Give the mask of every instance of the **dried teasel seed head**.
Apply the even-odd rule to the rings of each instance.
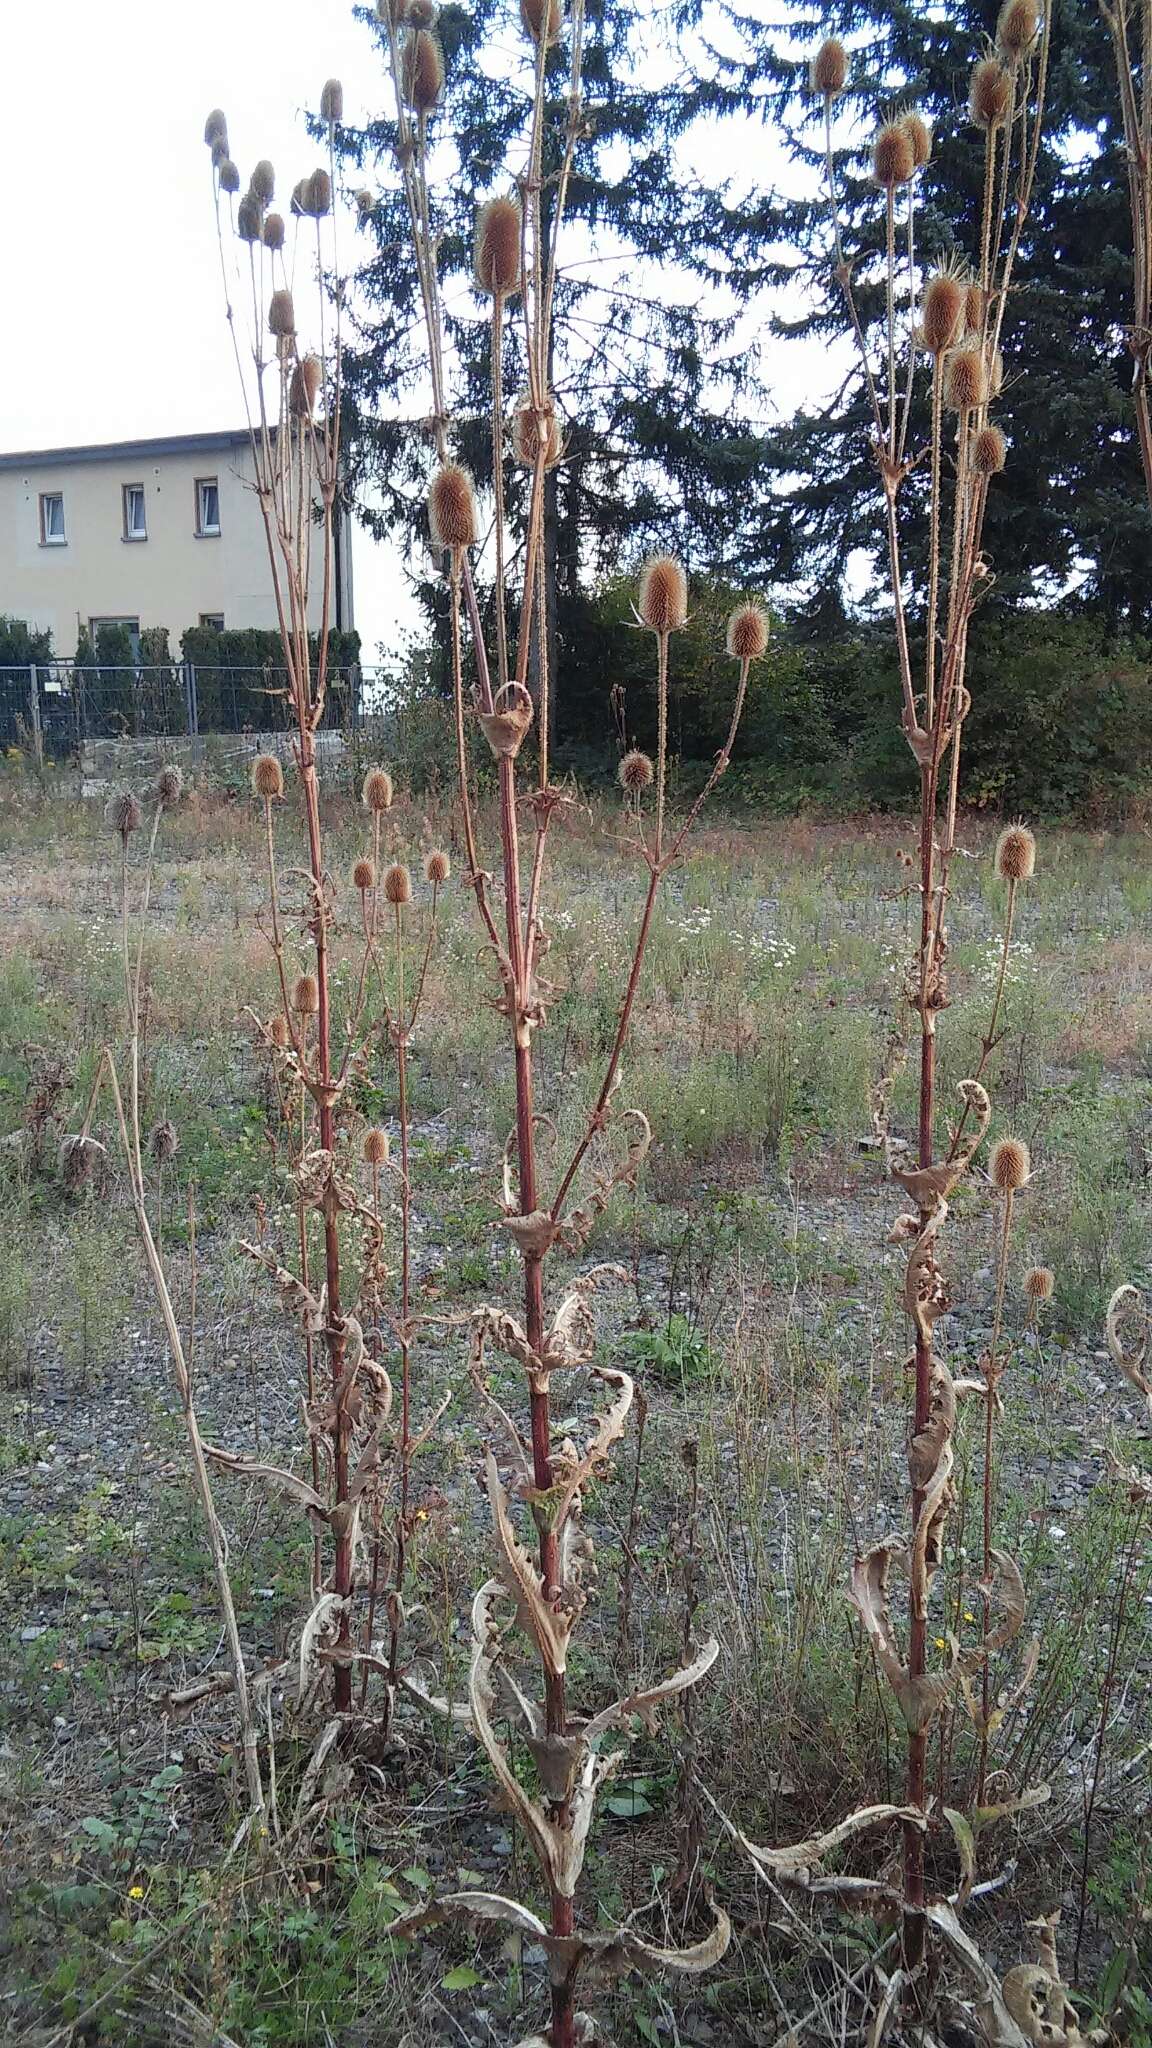
[[[274,196],[275,184],[274,168],[269,160],[263,159],[256,162],[250,178],[250,189],[262,206],[267,207]]]
[[[79,1134],[69,1134],[62,1139],[58,1152],[58,1167],[66,1189],[70,1193],[79,1193],[100,1169],[106,1158],[105,1147],[97,1141]]]
[[[278,338],[286,338],[295,335],[295,318],[292,294],[286,289],[282,288],[273,292],[269,305],[268,316],[269,331]]]
[[[547,47],[553,45],[559,37],[561,26],[561,9],[560,0],[521,0],[521,18],[526,34],[538,44],[542,36]]]
[[[268,1027],[269,1035],[275,1045],[282,1050],[290,1044],[290,1035],[287,1021],[283,1014],[277,1013],[271,1019]]]
[[[1009,1137],[998,1141],[992,1150],[989,1162],[989,1177],[994,1187],[1001,1193],[1014,1193],[1024,1186],[1030,1176],[1031,1168],[1029,1148],[1024,1141]]]
[[[1055,1290],[1055,1275],[1052,1269],[1044,1266],[1033,1266],[1026,1272],[1024,1280],[1024,1290],[1027,1297],[1035,1301],[1047,1301],[1052,1298]]]
[[[410,27],[419,30],[429,30],[433,28],[438,18],[439,10],[435,0],[408,0],[403,9],[404,20]]]
[[[926,166],[931,156],[931,133],[927,123],[917,110],[909,110],[902,115],[900,124],[907,135],[912,148],[914,169],[919,170]]]
[[[383,880],[383,890],[386,900],[394,906],[401,907],[411,901],[412,891],[411,875],[407,867],[400,863],[394,863],[386,870]]]
[[[139,800],[132,791],[120,791],[111,798],[106,808],[106,819],[111,828],[119,833],[126,840],[129,835],[139,829],[142,822],[142,810]]]
[[[171,1120],[165,1119],[154,1126],[149,1138],[149,1151],[154,1162],[159,1165],[167,1163],[176,1155],[179,1145],[178,1133]]]
[[[996,874],[1003,880],[1019,881],[1030,879],[1035,874],[1036,840],[1030,829],[1019,823],[1008,827],[999,835],[995,855]]]
[[[518,199],[503,194],[487,202],[478,214],[474,256],[474,274],[479,288],[494,297],[507,297],[519,290],[521,279],[522,212]]]
[[[460,465],[450,462],[441,468],[433,479],[428,494],[429,521],[433,540],[440,548],[457,551],[472,547],[477,539],[478,518],[472,479]]]
[[[303,210],[308,216],[318,219],[327,215],[331,209],[331,180],[328,171],[321,167],[316,169],[308,179],[304,181],[304,201]]]
[[[204,142],[210,149],[219,140],[227,138],[227,122],[223,111],[217,108],[212,110],[206,119],[204,127]]]
[[[251,245],[261,240],[263,215],[260,203],[254,193],[249,191],[242,197],[237,208],[236,223],[238,237]]]
[[[341,122],[343,118],[343,94],[342,83],[337,79],[329,79],[324,84],[320,100],[320,118],[331,125]]]
[[[354,865],[352,872],[353,887],[362,894],[374,888],[376,880],[376,871],[374,863],[371,858],[361,857]]]
[[[848,59],[846,48],[838,37],[829,37],[821,45],[812,59],[809,68],[809,83],[812,93],[822,96],[830,102],[843,92],[847,77]]]
[[[940,356],[952,345],[964,323],[966,290],[951,273],[944,271],[933,276],[925,290],[922,305],[922,333],[925,348],[934,356]]]
[[[230,148],[226,134],[218,137],[211,146],[211,159],[213,168],[217,170],[230,157]]]
[[[872,174],[874,182],[883,189],[890,192],[909,181],[916,167],[912,142],[902,122],[889,120],[880,129],[873,145]]]
[[[637,607],[642,623],[660,636],[684,628],[687,618],[687,578],[682,564],[672,555],[658,555],[649,559],[641,569]]]
[[[178,803],[183,792],[184,780],[182,770],[175,764],[165,764],[159,771],[154,782],[154,790],[159,803],[167,807]]]
[[[381,813],[391,808],[393,800],[393,785],[391,776],[383,766],[373,766],[366,772],[362,788],[362,801],[365,807],[374,812]]]
[[[964,324],[966,329],[975,334],[980,334],[983,328],[985,311],[985,298],[982,286],[972,281],[966,288],[965,293]]]
[[[424,863],[425,880],[432,886],[439,887],[445,884],[450,878],[451,868],[449,857],[446,852],[438,849],[429,852]]]
[[[729,615],[726,632],[726,650],[731,657],[744,661],[760,659],[766,652],[769,639],[769,618],[763,608],[751,601],[735,608]]]
[[[316,977],[308,972],[299,976],[293,988],[291,1000],[293,1009],[301,1016],[305,1017],[317,1014],[319,1007],[319,991]]]
[[[232,194],[236,193],[239,189],[240,179],[238,168],[230,158],[226,157],[218,165],[218,180],[221,191]]]
[[[545,469],[553,468],[561,458],[563,448],[560,425],[555,400],[551,394],[545,394],[540,406],[533,406],[526,394],[518,403],[513,415],[511,440],[515,459],[527,468],[534,468],[542,443]]]
[[[293,188],[290,205],[293,215],[299,216],[308,213],[308,199],[310,183],[310,179],[306,177],[299,180]]]
[[[650,757],[640,749],[632,749],[623,756],[618,766],[618,778],[623,789],[630,794],[639,794],[653,783],[654,775],[654,766]]]
[[[401,69],[404,96],[417,113],[426,115],[434,109],[442,92],[444,80],[444,62],[440,41],[431,31],[420,29],[409,32],[404,48]]]
[[[354,200],[357,210],[358,223],[362,224],[370,218],[375,209],[375,197],[369,188],[362,188],[355,193]]]
[[[958,412],[972,410],[986,403],[988,395],[986,365],[981,348],[973,345],[963,345],[952,350],[946,359],[945,370],[945,399],[950,408]]]
[[[262,231],[262,240],[265,247],[272,251],[281,250],[284,245],[286,232],[283,217],[277,213],[269,213],[264,220]]]
[[[969,114],[974,124],[986,130],[998,129],[1008,118],[1013,104],[1013,86],[1011,77],[995,57],[989,57],[978,62],[973,71],[970,85]]]
[[[1007,446],[1005,436],[999,427],[989,424],[980,430],[973,441],[971,453],[972,468],[977,474],[986,475],[997,474],[1003,470],[1006,462]]]
[[[320,359],[314,354],[308,354],[294,366],[289,382],[289,410],[293,415],[303,418],[311,418],[321,383],[322,369]]]
[[[284,777],[282,764],[277,756],[265,753],[257,756],[252,766],[251,781],[254,794],[264,800],[280,800],[284,794]]]
[[[1039,28],[1039,11],[1035,0],[1004,0],[997,23],[996,39],[999,52],[1008,63],[1016,64],[1025,56],[1036,40]]]
[[[390,1152],[390,1144],[387,1132],[378,1127],[372,1127],[365,1133],[362,1143],[362,1156],[365,1163],[373,1167],[379,1167],[388,1163]]]

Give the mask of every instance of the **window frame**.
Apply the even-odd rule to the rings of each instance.
[[[67,545],[67,525],[65,508],[64,493],[62,489],[57,491],[39,492],[40,545],[48,547],[63,546]],[[47,505],[51,502],[58,503],[60,507],[61,530],[59,534],[49,533],[46,512]]]
[[[196,478],[194,482],[195,500],[195,537],[208,538],[221,537],[219,479],[217,475]],[[212,488],[216,495],[216,521],[214,525],[206,524],[203,518],[203,493],[208,486]]]
[[[218,612],[200,613],[198,622],[201,629],[214,630],[222,633],[226,630],[225,623],[225,614]]]
[[[146,488],[143,482],[122,484],[122,511],[123,527],[122,538],[129,543],[146,542],[148,538],[146,492]],[[133,530],[129,520],[129,500],[132,493],[139,493],[143,525],[140,530]]]
[[[95,654],[98,630],[102,627],[121,627],[127,629],[136,649],[131,658],[130,667],[135,668],[140,667],[139,643],[141,630],[139,616],[111,615],[90,615],[87,622],[90,643]]]

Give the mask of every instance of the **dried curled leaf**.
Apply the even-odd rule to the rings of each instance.
[[[588,1297],[607,1281],[627,1282],[628,1274],[621,1265],[609,1262],[596,1265],[573,1281],[558,1308],[544,1341],[543,1358],[548,1370],[584,1364],[593,1355],[596,1339],[595,1324]]]
[[[221,1468],[239,1476],[258,1480],[272,1492],[296,1502],[318,1521],[328,1523],[328,1513],[325,1502],[308,1482],[287,1470],[205,1443],[203,1447],[205,1455]]]
[[[966,1974],[975,1992],[976,2015],[988,2048],[1030,2048],[1027,2039],[1007,2009],[999,1982],[974,1943],[961,1925],[955,1910],[951,1905],[942,1902],[925,1908],[927,1919]]]
[[[953,1434],[956,1416],[956,1393],[952,1377],[946,1366],[934,1360],[931,1377],[929,1418],[924,1428],[913,1436],[909,1451],[909,1471],[914,1488],[925,1488],[930,1484]]]
[[[501,1922],[537,1941],[547,1936],[547,1927],[532,1910],[505,1896],[481,1891],[460,1891],[441,1895],[412,1913],[390,1923],[388,1930],[390,1936],[409,1938],[423,1929],[457,1917],[473,1921]]]
[[[304,1623],[299,1644],[299,1693],[303,1698],[320,1662],[320,1652],[326,1638],[335,1636],[348,1604],[345,1598],[333,1592],[327,1592],[320,1595]]]
[[[599,1416],[595,1432],[582,1455],[564,1452],[553,1461],[557,1484],[546,1499],[536,1498],[538,1505],[548,1514],[552,1527],[560,1527],[564,1523],[578,1495],[606,1462],[613,1447],[622,1437],[634,1396],[634,1382],[627,1373],[606,1368],[593,1368],[594,1375],[616,1390],[615,1398],[605,1412]]]
[[[477,714],[479,724],[494,756],[498,759],[514,760],[532,723],[534,711],[531,695],[524,685],[514,681],[504,685],[494,696],[492,712]]]
[[[698,1942],[684,1948],[667,1948],[648,1942],[628,1928],[619,1928],[612,1935],[583,1938],[580,1943],[583,1954],[592,1960],[597,1968],[613,1973],[622,1973],[629,1970],[687,1975],[701,1974],[714,1967],[726,1953],[731,1941],[731,1922],[722,1908],[712,1902],[714,1924],[708,1935]]]
[[[1138,1289],[1127,1283],[1116,1289],[1109,1302],[1106,1315],[1106,1338],[1109,1352],[1114,1363],[1135,1389],[1144,1396],[1152,1418],[1152,1382],[1145,1370],[1152,1333],[1152,1317]],[[1130,1316],[1139,1318],[1135,1344],[1125,1344],[1124,1325]]]
[[[287,1305],[301,1316],[306,1334],[317,1334],[323,1330],[326,1314],[324,1290],[318,1298],[290,1271],[280,1264],[271,1249],[240,1239],[239,1249],[268,1272],[284,1295]]]
[[[849,1839],[874,1826],[898,1821],[909,1823],[923,1830],[927,1827],[927,1816],[917,1808],[904,1808],[889,1804],[878,1804],[857,1810],[825,1833],[808,1838],[796,1844],[778,1848],[767,1848],[753,1843],[739,1831],[736,1837],[762,1875],[786,1878],[804,1886],[808,1885],[814,1872],[827,1856]]]
[[[1088,2044],[1109,2042],[1113,2037],[1108,2027],[1083,2033],[1078,2014],[1061,1977],[1055,1942],[1060,1910],[1029,1923],[1037,1938],[1037,1963],[1017,1965],[1004,1976],[1002,1988],[1004,2005],[1028,2044],[1044,2044],[1044,2048],[1088,2048]]]
[[[640,1690],[616,1701],[586,1723],[583,1732],[587,1740],[591,1740],[636,1713],[650,1733],[656,1729],[656,1710],[669,1699],[697,1684],[713,1666],[719,1653],[719,1644],[716,1638],[709,1638],[692,1659],[686,1662],[660,1684]]]
[[[566,1609],[552,1605],[546,1597],[543,1579],[533,1558],[517,1538],[508,1510],[507,1496],[499,1478],[495,1460],[489,1450],[485,1463],[486,1483],[497,1539],[502,1556],[501,1575],[514,1599],[520,1624],[533,1640],[547,1672],[557,1678],[565,1672],[568,1638],[583,1603],[577,1595]]]
[[[632,1128],[623,1161],[613,1168],[596,1173],[592,1190],[580,1207],[569,1215],[560,1232],[560,1241],[568,1250],[581,1251],[587,1242],[596,1221],[606,1208],[613,1192],[619,1187],[632,1186],[651,1145],[651,1127],[643,1113],[635,1109],[623,1111],[623,1121]]]

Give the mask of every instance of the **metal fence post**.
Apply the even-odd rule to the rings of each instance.
[[[29,668],[30,694],[29,698],[34,752],[38,770],[42,770],[44,763],[43,740],[37,667],[35,663],[30,663]]]
[[[195,664],[189,660],[184,663],[187,716],[187,726],[189,737],[198,736],[198,709]]]

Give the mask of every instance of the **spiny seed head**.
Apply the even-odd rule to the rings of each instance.
[[[920,113],[915,110],[908,110],[901,118],[901,125],[905,131],[911,144],[915,169],[921,169],[929,162],[931,154],[931,135],[928,125]]]
[[[287,1020],[281,1013],[277,1013],[271,1019],[269,1025],[269,1035],[276,1046],[281,1049],[286,1048],[290,1041],[290,1035]]]
[[[375,1169],[388,1163],[390,1152],[390,1145],[387,1133],[382,1128],[372,1127],[365,1133],[362,1145],[362,1154],[364,1162]]]
[[[915,161],[912,143],[901,121],[889,121],[882,126],[876,137],[873,148],[872,174],[875,183],[884,190],[891,192],[911,179],[915,168]]]
[[[393,801],[393,785],[391,776],[383,766],[373,766],[366,772],[362,788],[362,801],[365,807],[374,812],[381,813],[390,809]]]
[[[990,475],[1000,473],[1005,467],[1007,448],[1005,436],[999,427],[989,424],[980,430],[973,441],[971,457],[973,470],[979,475]]]
[[[432,480],[428,497],[429,519],[433,541],[441,548],[457,551],[474,546],[477,536],[477,512],[472,480],[459,464],[449,463],[443,466]]]
[[[1013,1193],[1022,1188],[1029,1178],[1031,1169],[1029,1149],[1024,1141],[1009,1137],[998,1141],[991,1151],[989,1173],[993,1186],[1001,1193]]]
[[[362,224],[370,218],[375,209],[375,199],[373,193],[367,188],[362,188],[353,196],[357,211],[358,222]]]
[[[308,354],[293,368],[289,384],[289,409],[293,415],[303,418],[311,418],[321,381],[321,360],[314,354]]]
[[[270,203],[274,194],[275,184],[274,167],[268,159],[262,159],[257,162],[252,172],[250,180],[250,189],[264,207]]]
[[[925,348],[934,356],[940,356],[952,345],[963,322],[965,307],[965,289],[953,275],[946,271],[933,275],[925,291],[922,306],[922,331]]]
[[[977,283],[973,282],[966,287],[965,298],[964,321],[965,328],[977,336],[982,330],[984,321],[985,303],[983,288]]]
[[[165,764],[159,771],[155,779],[154,788],[157,799],[162,805],[169,806],[178,803],[183,791],[183,772],[176,764]]]
[[[355,864],[352,871],[352,882],[356,890],[362,893],[369,891],[374,888],[376,880],[376,868],[371,858],[361,857]]]
[[[638,610],[643,624],[659,635],[684,629],[687,618],[687,580],[683,566],[675,557],[665,554],[652,557],[642,567],[639,583]]]
[[[237,208],[236,223],[238,238],[252,245],[262,239],[262,209],[259,201],[253,192],[249,191],[242,197]]]
[[[211,146],[211,159],[213,168],[218,170],[223,163],[231,155],[227,135],[220,135]]]
[[[292,992],[292,1006],[299,1016],[305,1017],[317,1014],[319,1007],[319,992],[316,977],[308,972],[298,977]]]
[[[210,148],[220,139],[227,139],[227,122],[223,111],[217,108],[212,110],[206,119],[204,127],[204,142]]]
[[[239,190],[240,180],[238,168],[230,158],[226,157],[218,164],[218,179],[220,188],[222,192],[233,194]]]
[[[561,9],[560,0],[521,0],[521,18],[526,34],[537,44],[543,35],[546,46],[551,46],[559,37],[561,25]]]
[[[280,800],[284,794],[284,776],[281,762],[277,756],[265,753],[257,756],[252,766],[251,779],[254,794],[264,800]]]
[[[386,870],[383,880],[383,889],[386,900],[398,908],[410,902],[412,893],[411,875],[407,867],[400,863],[394,863]]]
[[[129,791],[120,791],[111,798],[106,809],[107,823],[126,840],[129,835],[139,829],[142,821],[142,811],[140,803],[135,794]]]
[[[285,225],[282,215],[273,212],[268,214],[264,221],[262,231],[262,240],[265,247],[272,251],[283,249],[285,238]]]
[[[420,30],[431,30],[437,21],[439,10],[435,0],[408,0],[403,10],[404,18],[410,27]]]
[[[1006,828],[1001,834],[997,843],[995,861],[997,875],[1004,880],[1018,881],[1030,879],[1035,874],[1036,842],[1033,833],[1023,824],[1015,824]]]
[[[1016,64],[1026,55],[1036,39],[1039,27],[1039,11],[1035,0],[1004,0],[997,23],[996,39],[999,52],[1008,63]]]
[[[563,449],[560,425],[554,398],[547,393],[539,407],[533,406],[526,395],[517,406],[512,421],[512,448],[517,461],[529,469],[535,466],[538,453],[543,444],[545,469],[550,469],[560,461]]]
[[[94,1177],[105,1157],[105,1148],[97,1141],[79,1134],[69,1134],[62,1139],[58,1153],[58,1165],[66,1190],[71,1193],[78,1193]]]
[[[831,102],[843,92],[847,77],[848,61],[845,46],[838,37],[829,37],[820,46],[811,61],[809,71],[810,90]]]
[[[295,333],[295,318],[292,294],[286,289],[282,288],[273,292],[269,305],[268,318],[269,331],[275,336],[281,338],[292,337]]]
[[[165,1119],[154,1126],[149,1139],[149,1151],[154,1162],[159,1165],[167,1164],[177,1153],[179,1142],[178,1134],[171,1120]]]
[[[303,211],[311,217],[318,219],[327,215],[331,208],[331,180],[327,170],[319,166],[304,183],[304,200]]]
[[[1013,99],[1013,86],[1011,77],[995,57],[989,57],[979,61],[972,72],[969,106],[970,117],[974,124],[986,130],[996,129],[1003,125],[1011,111]]]
[[[1024,1290],[1027,1297],[1035,1301],[1047,1301],[1052,1298],[1055,1290],[1055,1275],[1052,1269],[1044,1266],[1032,1266],[1025,1275]]]
[[[474,265],[476,281],[481,290],[493,296],[506,297],[520,289],[522,214],[519,200],[503,194],[492,199],[481,208],[478,218],[475,244]]]
[[[945,376],[945,396],[947,404],[955,411],[961,412],[977,408],[985,403],[988,397],[986,364],[981,349],[975,345],[963,345],[952,350],[946,359]]]
[[[742,661],[761,659],[767,650],[769,636],[769,618],[763,608],[751,601],[735,608],[728,617],[726,633],[726,648],[729,655]]]
[[[639,794],[651,785],[654,778],[654,766],[650,756],[638,749],[632,749],[623,756],[618,766],[618,778],[623,789],[630,794]]]
[[[293,188],[290,204],[292,214],[298,216],[306,214],[308,210],[307,204],[310,184],[310,179],[306,177],[299,180]]]
[[[426,857],[424,865],[425,880],[432,886],[440,887],[448,881],[451,871],[449,856],[443,850],[433,850]]]
[[[430,31],[421,29],[409,32],[404,47],[401,69],[404,95],[418,114],[428,114],[435,108],[443,88],[444,78],[444,59],[439,39]]]
[[[337,79],[330,79],[325,82],[322,90],[320,102],[320,118],[331,125],[343,120],[343,94],[342,83]]]

